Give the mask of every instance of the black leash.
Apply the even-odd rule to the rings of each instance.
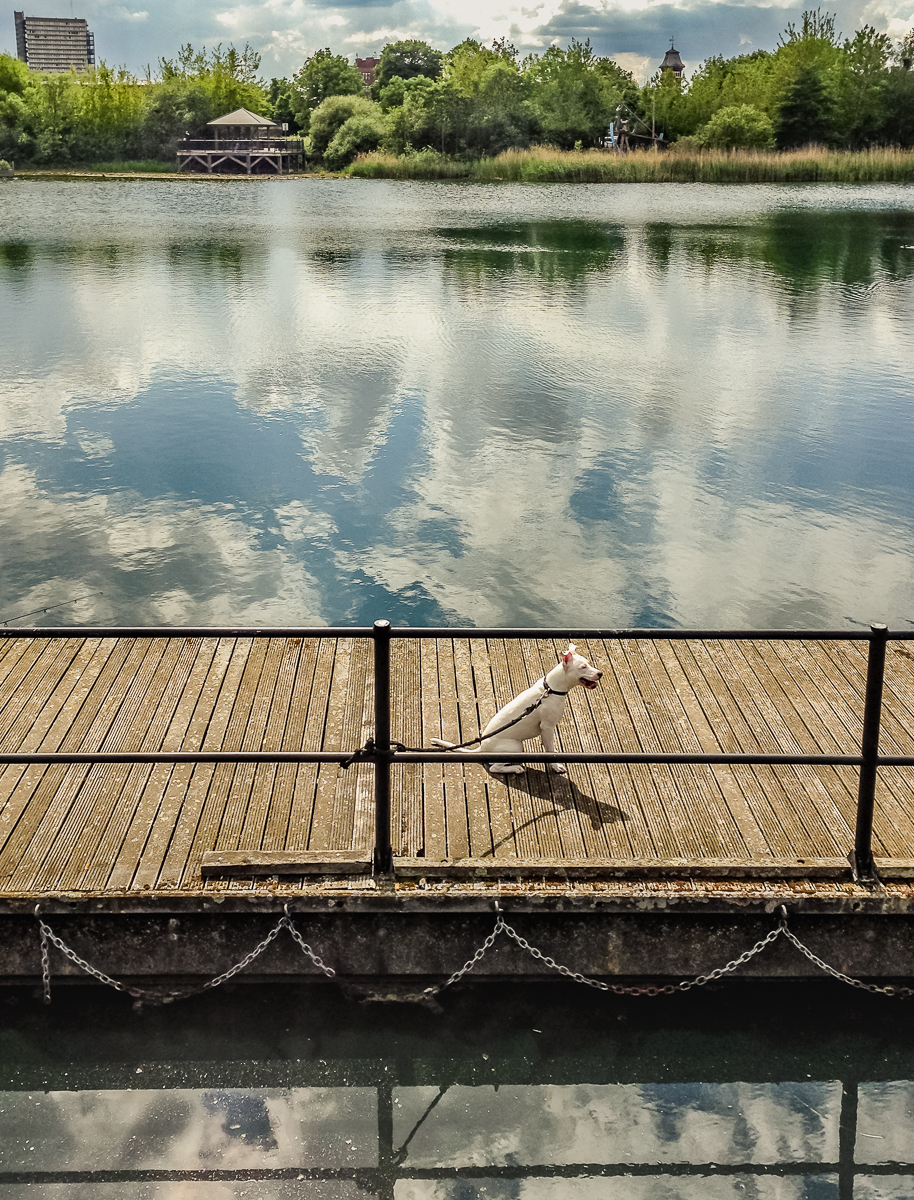
[[[435,748],[450,751],[456,751],[495,737],[517,724],[537,709],[549,695],[567,696],[568,692],[561,692],[551,688],[543,677],[543,694],[516,718],[491,733],[484,733],[473,739],[452,746]],[[343,769],[347,769],[356,762],[371,760],[375,752],[374,739],[368,739],[364,746],[355,751],[351,757],[339,764]],[[396,751],[422,753],[428,747],[408,747],[399,742],[392,742],[391,747]]]

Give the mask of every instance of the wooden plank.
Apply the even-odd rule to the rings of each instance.
[[[344,702],[338,721],[339,749],[355,749],[363,744],[372,731],[374,722],[366,721],[365,689],[373,689],[373,645],[368,639],[353,639],[346,686],[342,689]],[[352,848],[355,829],[355,818],[360,774],[364,785],[368,776],[373,774],[373,769],[363,764],[357,764],[347,770],[324,765],[324,774],[337,776],[334,783],[328,849]]]
[[[204,853],[201,868],[202,877],[247,877],[285,875],[343,874],[364,873],[371,862],[370,855],[361,850],[325,851],[280,851],[243,850],[239,851],[213,851]]]
[[[219,692],[212,719],[204,737],[203,749],[241,749],[249,714],[249,701],[259,679],[266,653],[265,639],[239,639],[233,647],[232,658]],[[217,764],[213,767],[198,768],[191,780],[192,796],[185,805],[187,825],[176,832],[181,835],[178,843],[183,850],[190,831],[188,825],[196,823],[181,875],[185,879],[196,876],[203,852],[214,849],[230,789],[235,779],[235,768],[230,764]],[[172,851],[166,858],[161,878],[173,877],[179,869],[179,858]],[[243,693],[248,702],[239,702],[239,693]]]
[[[511,818],[518,855],[522,857],[536,857],[540,855],[540,845],[536,823],[538,814],[528,788],[518,781],[523,777],[517,775],[490,776],[489,789],[504,787],[507,792]],[[517,661],[517,650],[509,651],[509,643],[500,639],[489,639],[488,648],[496,706],[496,711],[505,705],[527,685],[523,663]]]
[[[218,684],[223,676],[231,656],[231,642],[213,638],[200,640],[192,668],[181,691],[179,702],[161,744],[161,749],[174,752],[200,744],[218,692]],[[174,764],[166,780],[164,791],[131,885],[140,890],[155,887],[170,844],[176,832],[181,811],[186,799],[195,764]]]
[[[702,857],[718,858],[739,855],[743,848],[739,831],[719,789],[706,787],[714,778],[709,772],[696,772],[693,768],[669,766],[655,773],[655,783],[661,793],[672,826],[678,830],[681,850]],[[658,744],[670,752],[695,752],[700,750],[697,738],[654,643],[629,642],[626,646],[626,656]]]
[[[147,680],[147,662],[129,691],[117,720],[112,726],[104,744],[120,747],[123,741],[130,748],[157,750],[161,748],[201,648],[201,639],[168,638],[153,673]],[[112,888],[125,889],[130,887],[148,840],[174,768],[174,764],[157,764],[150,770],[148,766],[131,771],[115,813],[106,831],[105,840],[114,860],[107,884]],[[121,844],[116,846],[119,832],[123,837]],[[142,690],[138,698],[133,694]]]
[[[234,691],[248,657],[250,643],[246,641],[240,644],[234,638],[218,639],[189,723],[181,735],[180,745],[190,751],[217,748],[228,721],[234,696]],[[157,880],[158,886],[175,887],[181,880],[214,769],[213,765],[178,764],[170,779],[166,795],[173,794],[181,799]],[[207,743],[212,736],[214,745]]]
[[[259,752],[263,747],[284,652],[283,639],[266,639],[261,667],[256,679],[246,674],[236,699],[236,705],[246,720],[240,748]],[[239,764],[233,774],[214,849],[241,849],[239,842],[245,819],[254,793],[256,780],[263,775],[267,775],[266,787],[271,786],[275,767],[258,764]]]
[[[671,822],[663,796],[658,792],[658,775],[648,767],[640,765],[630,765],[630,775],[647,836],[633,847],[637,857],[646,856],[652,851],[661,858],[678,858],[682,848],[680,833]],[[659,749],[648,711],[639,690],[623,643],[605,643],[613,671],[609,684],[614,682],[618,697],[618,703],[628,715],[629,723],[618,722],[625,749],[635,752]],[[607,676],[605,672],[602,687],[593,693],[594,698],[607,696]],[[627,831],[632,837],[632,829],[627,826]]]
[[[305,750],[318,751],[324,748],[327,718],[336,651],[336,642],[320,641],[315,646],[316,657],[310,691],[302,693],[297,703],[304,715],[304,722],[299,734],[301,747]],[[300,764],[296,770],[294,794],[289,816],[289,827],[285,849],[312,848],[312,840],[316,803],[316,792],[319,768],[317,764]]]
[[[260,748],[266,751],[283,749],[286,727],[289,717],[295,680],[301,656],[301,639],[274,639],[279,643],[280,660],[267,711],[266,725]],[[262,846],[278,776],[278,765],[259,765],[256,771],[250,801],[238,839],[238,849],[254,849]]]
[[[98,640],[85,641],[74,639],[57,642],[59,650],[53,661],[49,663],[40,679],[33,679],[31,674],[24,680],[17,699],[18,714],[12,711],[14,705],[13,700],[4,712],[0,737],[0,751],[25,753],[39,744],[42,735],[52,722],[55,715],[78,680],[82,670],[86,669]]]
[[[567,784],[580,826],[586,857],[632,857],[632,846],[624,825],[630,816],[622,807],[631,791],[631,776],[627,767],[604,764],[577,764],[569,767],[571,782]],[[580,647],[588,658],[604,672],[605,690],[603,684],[593,692],[572,693],[560,740],[565,749],[586,752],[620,751],[622,746],[615,724],[616,714],[627,722],[628,714],[624,711],[611,664],[604,663],[604,646],[600,642]],[[553,781],[553,792],[561,796],[562,785]],[[553,646],[557,652],[565,650],[564,643],[556,642]],[[575,778],[581,780],[581,788],[575,782]]]
[[[724,646],[720,643],[707,642],[704,648],[737,707],[752,723],[757,741],[766,753],[803,753],[805,749],[794,734],[790,722],[786,721],[767,693],[762,681],[749,669],[747,661],[737,646]],[[821,844],[830,851],[837,848],[820,806],[810,796],[806,785],[816,779],[813,771],[788,768],[782,769],[754,769],[746,775],[762,793],[766,793],[787,838],[786,849],[790,853],[809,854],[811,844]],[[788,771],[793,785],[787,790],[781,784],[781,780]],[[832,822],[837,817],[841,828],[845,829],[845,823],[830,805]]]
[[[289,697],[288,711],[280,747],[284,750],[297,750],[304,747],[308,712],[313,691],[318,655],[318,640],[314,638],[295,639],[300,648]],[[279,764],[267,821],[260,844],[264,850],[303,849],[307,844],[307,828],[303,842],[290,844],[290,823],[298,789],[305,786],[298,769],[298,764]]]
[[[393,739],[407,746],[417,747],[423,745],[420,686],[420,665],[419,644],[416,639],[395,639],[392,644],[391,666],[392,696],[391,730]],[[392,844],[396,853],[420,856],[424,853],[423,802],[423,767],[419,764],[401,764],[396,767],[392,781],[391,809],[392,815]]]
[[[489,817],[488,795],[483,771],[470,765],[460,767],[465,797],[469,844],[466,852],[477,858],[491,856],[493,852],[493,835]],[[465,741],[479,736],[482,728],[474,685],[473,666],[470,644],[466,639],[454,638],[451,643],[458,718],[459,741]]]
[[[623,859],[619,858],[589,859],[570,858],[552,860],[536,857],[498,861],[490,858],[457,860],[429,863],[423,859],[395,859],[395,874],[407,878],[423,875],[429,878],[458,878],[541,877],[545,875],[580,879],[623,878],[627,877],[648,879],[666,877],[735,879],[822,878],[851,879],[850,866],[846,858],[833,857],[772,859],[765,861],[672,858]],[[914,860],[908,860],[901,868],[907,877],[914,877]],[[899,868],[892,861],[885,866],[890,874]]]
[[[423,819],[425,855],[428,860],[439,860],[447,857],[447,830],[443,764],[428,764],[423,769]],[[443,729],[438,692],[437,647],[433,641],[423,639],[419,644],[419,658],[422,729],[421,745],[430,745],[433,737],[455,740],[451,732]]]
[[[475,781],[479,781],[484,788],[491,832],[493,856],[497,858],[516,858],[515,835],[510,806],[510,798],[506,789],[489,776],[481,765],[472,766],[468,764],[465,770],[468,777],[472,775]],[[474,693],[476,702],[478,728],[470,736],[477,736],[499,708],[495,695],[488,646],[484,639],[475,638],[468,641]]]
[[[350,639],[341,639],[335,643],[332,671],[327,683],[327,701],[325,721],[320,749],[330,751],[342,749],[342,725],[346,702],[346,692],[349,685],[354,642]],[[342,848],[334,845],[332,827],[337,787],[348,785],[338,777],[348,773],[334,765],[328,770],[323,763],[317,771],[312,823],[308,845],[309,850],[325,850]]]
[[[456,762],[452,764],[443,764],[447,857],[465,857],[470,851],[467,794],[463,776],[464,767]],[[441,639],[436,642],[437,683],[442,729],[454,732],[443,735],[459,743],[463,740],[457,696],[457,687],[454,660],[454,644],[452,639]]]
[[[19,713],[24,699],[53,663],[62,648],[60,639],[34,639],[24,647],[23,652],[12,665],[0,689],[0,736],[4,735]]]
[[[96,738],[106,729],[123,701],[123,688],[118,682],[122,669],[131,677],[143,661],[145,649],[126,639],[118,639],[104,668],[96,680],[60,746],[61,751],[82,751],[88,742],[90,749],[97,749]],[[43,822],[68,769],[64,767],[54,767],[44,772],[31,795],[19,787],[8,804],[8,838],[0,855],[0,878],[11,878],[20,868],[36,832]],[[52,820],[65,815],[73,796],[65,790]]]

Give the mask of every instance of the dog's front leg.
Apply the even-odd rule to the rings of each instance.
[[[540,734],[543,747],[545,752],[550,753],[554,753],[554,737],[556,725],[542,725]],[[558,774],[566,774],[567,770],[564,764],[555,762],[549,764],[549,769]]]

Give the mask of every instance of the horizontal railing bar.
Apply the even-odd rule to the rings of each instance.
[[[391,637],[401,639],[530,639],[549,640],[559,638],[645,640],[746,640],[869,641],[873,634],[868,630],[741,630],[567,628],[555,629],[532,628],[408,627],[391,628]],[[373,636],[372,628],[359,626],[347,627],[115,627],[100,626],[24,627],[0,627],[0,637],[72,638],[77,637],[173,638],[178,637],[250,637],[369,638]],[[888,631],[888,641],[914,641],[914,630],[908,631]]]
[[[609,753],[585,752],[551,753],[513,753],[503,752],[475,753],[465,756],[440,750],[430,751],[392,751],[388,757],[392,763],[554,763],[673,764],[700,765],[805,765],[860,766],[863,758],[858,755],[733,754]],[[0,765],[102,764],[271,763],[317,762],[340,763],[353,759],[353,752],[263,752],[247,751],[49,753],[0,753]],[[879,766],[914,766],[914,755],[880,758]],[[366,752],[354,761],[371,762],[382,760],[383,756]]]
[[[0,765],[110,764],[265,763],[299,763],[314,762],[339,763],[349,760],[353,752],[282,752],[215,751],[211,752],[152,752],[72,753],[0,753]]]
[[[372,627],[120,627],[66,626],[62,627],[32,627],[0,628],[0,637],[75,638],[167,638],[194,637],[203,638],[222,637],[261,638],[286,637],[343,639],[348,638],[368,638],[372,636]]]
[[[863,758],[859,755],[811,755],[805,756],[782,754],[682,754],[650,753],[512,753],[504,752],[476,753],[464,756],[446,752],[405,751],[392,754],[392,763],[439,763],[443,762],[480,763],[579,763],[725,765],[809,765],[860,766]],[[909,763],[914,766],[914,757]]]
[[[553,639],[557,638],[647,640],[804,640],[869,641],[873,634],[868,630],[767,630],[701,629],[579,628],[567,627],[555,629],[533,628],[484,628],[392,627],[393,638],[430,638]],[[888,640],[914,640],[914,630],[909,631],[889,631]]]

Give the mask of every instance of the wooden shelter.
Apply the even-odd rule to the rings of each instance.
[[[283,127],[273,121],[242,107],[206,123],[214,136],[206,139],[185,138],[179,145],[177,151],[178,171],[187,171],[225,174],[284,174],[300,165],[302,149],[300,140],[285,137]]]

